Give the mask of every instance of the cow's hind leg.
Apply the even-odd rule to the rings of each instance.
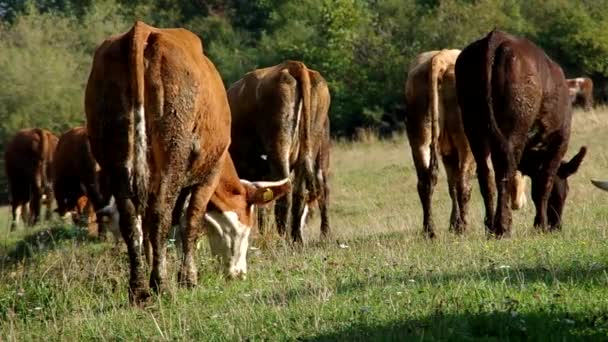
[[[494,180],[494,174],[490,156],[489,146],[484,142],[480,141],[471,142],[471,147],[477,166],[477,175],[481,194],[484,202],[485,214],[484,224],[487,233],[491,233],[495,215],[495,204],[496,190]]]
[[[430,146],[426,145],[427,146],[412,146],[412,154],[417,174],[417,188],[423,211],[423,230],[426,237],[431,238],[435,238],[434,226],[431,207],[433,191],[437,181],[437,167],[431,167],[430,162],[431,154],[432,152]],[[414,140],[410,140],[410,144],[412,144]]]
[[[148,200],[148,205],[145,216],[144,229],[149,230],[149,235],[152,252],[152,270],[150,276],[150,286],[156,293],[160,293],[164,290],[166,277],[166,242],[172,219],[172,212],[179,193],[181,189],[178,185],[178,180],[182,177],[166,172],[161,173],[165,176],[156,184],[159,184],[157,191],[151,191]]]
[[[10,229],[10,231],[15,231],[23,215],[22,209],[23,211],[24,205],[24,204],[15,200],[13,200],[11,204],[12,210],[12,219]]]
[[[206,211],[207,205],[214,191],[219,172],[214,171],[215,176],[205,184],[199,185],[193,188],[186,214],[186,224],[182,231],[182,238],[183,253],[181,267],[178,276],[178,284],[189,287],[197,285],[197,269],[195,259],[196,246],[202,232],[203,217]]]
[[[460,220],[461,230],[466,231],[468,224],[468,209],[471,196],[472,186],[471,181],[474,171],[475,166],[472,155],[469,153],[459,151],[460,162],[459,163],[457,185],[457,191]]]
[[[285,236],[289,218],[289,210],[292,204],[292,192],[281,198],[276,201],[274,209],[275,211],[275,219],[278,232],[280,236]],[[270,153],[269,158],[270,159],[271,171],[270,181],[274,181],[287,178],[290,176],[288,161],[287,156],[283,156],[282,149],[277,149],[277,151]]]
[[[30,217],[29,224],[34,225],[38,223],[40,219],[41,209],[42,190],[39,186],[33,185],[31,189],[30,212]]]
[[[111,183],[112,193],[115,197],[116,205],[119,215],[119,225],[122,236],[127,246],[130,264],[129,295],[130,302],[137,305],[143,304],[149,297],[149,291],[144,277],[145,271],[145,266],[142,254],[142,239],[141,222],[138,216],[137,210],[129,190],[129,172],[126,167],[119,167],[113,172],[110,170],[113,182]]]
[[[495,182],[497,190],[497,207],[492,233],[498,238],[499,238],[506,234],[510,234],[512,219],[512,214],[510,204],[510,194],[509,189],[512,188],[515,175],[515,164],[513,160],[509,160],[512,154],[510,151],[506,151],[502,150],[492,154],[492,161],[494,166],[495,178]]]
[[[462,228],[460,220],[460,214],[457,189],[459,172],[458,167],[458,157],[456,153],[451,153],[442,157],[446,172],[448,185],[448,191],[451,199],[452,205],[451,213],[450,218],[450,225],[449,230],[458,234],[462,233]]]
[[[292,201],[291,205],[292,213],[292,230],[291,234],[294,242],[299,243],[303,243],[303,235],[302,231],[305,226],[309,208],[305,196],[305,180],[304,176],[305,170],[298,168],[296,172],[292,194]]]
[[[317,176],[319,183],[319,188],[320,194],[317,200],[319,204],[321,224],[320,228],[321,236],[324,239],[328,238],[330,234],[330,229],[328,209],[329,205],[329,195],[330,191],[326,172],[320,170]]]

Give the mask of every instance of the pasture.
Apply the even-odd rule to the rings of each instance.
[[[169,294],[153,300],[144,310],[129,306],[127,296],[127,259],[125,247],[87,239],[86,232],[57,221],[30,230],[8,231],[8,208],[2,208],[0,226],[0,340],[230,340],[447,340],[529,339],[534,340],[608,340],[608,194],[590,185],[589,178],[608,178],[608,108],[598,108],[590,113],[575,111],[568,158],[584,144],[590,151],[578,173],[572,176],[562,232],[539,234],[532,226],[534,208],[530,198],[524,210],[515,213],[512,237],[500,241],[486,239],[483,229],[483,209],[476,185],[473,192],[469,230],[462,238],[447,232],[450,206],[443,167],[433,202],[438,238],[429,242],[422,237],[421,212],[409,146],[402,136],[389,141],[333,142],[331,165],[331,222],[334,236],[329,242],[318,242],[318,223],[314,218],[305,233],[307,245],[298,250],[274,236],[256,237],[249,253],[249,275],[245,281],[226,281],[217,273],[205,239],[199,246],[199,286],[190,290],[176,286],[179,246],[169,245]]]

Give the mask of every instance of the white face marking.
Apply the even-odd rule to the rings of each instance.
[[[261,156],[260,154],[260,158],[264,160],[267,160],[267,155],[266,154],[262,154]]]
[[[238,277],[244,278],[247,272],[247,264],[246,257],[248,248],[250,228],[239,221],[237,213],[230,211],[224,212],[210,211],[205,214],[205,222],[208,226],[210,247],[213,255],[220,257],[224,270],[229,277],[234,278]]]
[[[107,215],[103,217],[101,221],[106,225],[106,227],[115,237],[120,236],[120,227],[119,225],[120,215],[117,209],[115,198],[112,196],[108,205],[98,211]],[[137,232],[136,232],[134,237],[139,245],[142,245],[143,237],[141,218],[142,217],[138,215],[136,227]]]

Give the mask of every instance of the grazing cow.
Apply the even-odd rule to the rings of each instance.
[[[568,79],[566,80],[567,82],[570,98],[572,105],[582,105],[585,111],[590,111],[593,105],[593,82],[590,78],[584,77],[578,77],[580,78]]]
[[[295,61],[285,61],[278,65],[252,71],[236,82],[227,91],[232,114],[232,143],[230,150],[239,175],[245,178],[254,179],[275,180],[288,177],[294,171],[294,189],[291,196],[286,196],[275,204],[275,216],[277,228],[280,235],[285,235],[290,207],[292,216],[291,232],[293,240],[297,242],[303,242],[302,232],[309,206],[315,201],[319,203],[321,214],[321,237],[329,236],[330,228],[328,218],[328,198],[329,194],[328,179],[330,141],[328,112],[330,104],[330,96],[327,83],[319,73],[306,67],[303,63]],[[264,231],[265,218],[259,211],[259,230]]]
[[[110,195],[106,186],[100,186],[100,168],[93,156],[86,129],[85,127],[75,127],[62,134],[56,148],[53,165],[53,172],[54,176],[53,187],[57,204],[56,212],[63,217],[69,212],[74,213],[74,218],[79,217],[84,213],[88,216],[88,227],[90,232],[97,231],[95,214],[93,209],[99,210],[108,204]],[[101,226],[99,233],[103,233],[105,227]]]
[[[423,208],[423,226],[425,235],[432,238],[435,234],[431,211],[431,199],[437,180],[438,167],[437,152],[441,155],[446,170],[449,192],[452,202],[452,209],[450,221],[450,230],[461,234],[467,227],[467,209],[470,198],[471,188],[470,180],[475,169],[474,159],[464,132],[457,101],[454,66],[460,50],[442,50],[420,53],[410,66],[405,91],[408,110],[406,128],[418,179],[418,191]],[[520,174],[512,192],[512,207],[519,208],[525,204],[525,183]]]
[[[152,263],[149,284],[158,293],[164,288],[166,276],[166,240],[176,199],[183,188],[191,187],[192,197],[187,212],[182,261],[178,279],[183,285],[196,285],[197,275],[194,253],[197,240],[201,232],[199,225],[204,216],[215,228],[210,230],[212,243],[222,242],[220,249],[227,259],[236,258],[243,259],[235,268],[227,270],[233,277],[243,273],[244,256],[248,243],[247,237],[250,227],[249,215],[254,204],[270,202],[280,195],[288,183],[270,186],[240,183],[235,173],[225,183],[221,183],[222,169],[228,157],[231,117],[225,89],[220,76],[212,62],[204,55],[201,40],[193,33],[184,29],[159,29],[137,21],[129,31],[106,39],[96,50],[86,89],[85,100],[88,133],[92,151],[109,183],[109,188],[114,199],[111,204],[117,209],[121,233],[127,245],[130,262],[129,299],[136,304],[142,304],[149,296],[148,286],[144,280],[144,263],[142,255],[142,236],[150,242]],[[222,204],[210,209],[213,214],[205,216],[208,202],[219,185],[223,191]]]
[[[542,230],[559,228],[563,209],[568,191],[567,177],[576,172],[586,153],[585,147],[569,162],[561,161],[568,147],[572,112],[565,80],[562,69],[538,47],[528,40],[517,38],[509,34],[494,30],[485,37],[468,45],[460,54],[456,63],[457,92],[465,131],[477,164],[477,170],[480,187],[486,210],[485,224],[488,231],[498,237],[511,232],[511,210],[508,205],[508,189],[514,180],[515,173],[517,169],[532,179],[532,198],[536,208],[534,225]],[[495,179],[491,180],[491,173],[485,162],[490,157],[494,168]],[[497,190],[496,212],[494,205]]]
[[[53,159],[53,155],[58,139],[55,135],[44,129],[35,128],[33,129],[22,129],[9,141],[5,153],[5,160],[6,174],[8,178],[11,196],[12,216],[11,230],[15,229],[21,217],[25,216],[23,210],[29,202],[29,224],[35,224],[39,221],[42,202],[47,206],[47,220],[51,214],[52,194],[52,173],[51,166]]]

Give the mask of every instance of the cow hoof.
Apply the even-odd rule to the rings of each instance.
[[[194,275],[188,273],[190,272],[185,272],[179,271],[178,274],[178,283],[180,287],[187,288],[192,288],[196,286],[197,284],[197,277]]]
[[[432,240],[436,238],[436,233],[435,235],[434,231],[430,231],[426,230],[425,232],[424,230],[424,237],[428,239]]]
[[[129,300],[131,304],[136,306],[141,307],[145,306],[150,300],[151,297],[149,292],[147,289],[139,288],[137,289],[130,289],[129,294]]]

